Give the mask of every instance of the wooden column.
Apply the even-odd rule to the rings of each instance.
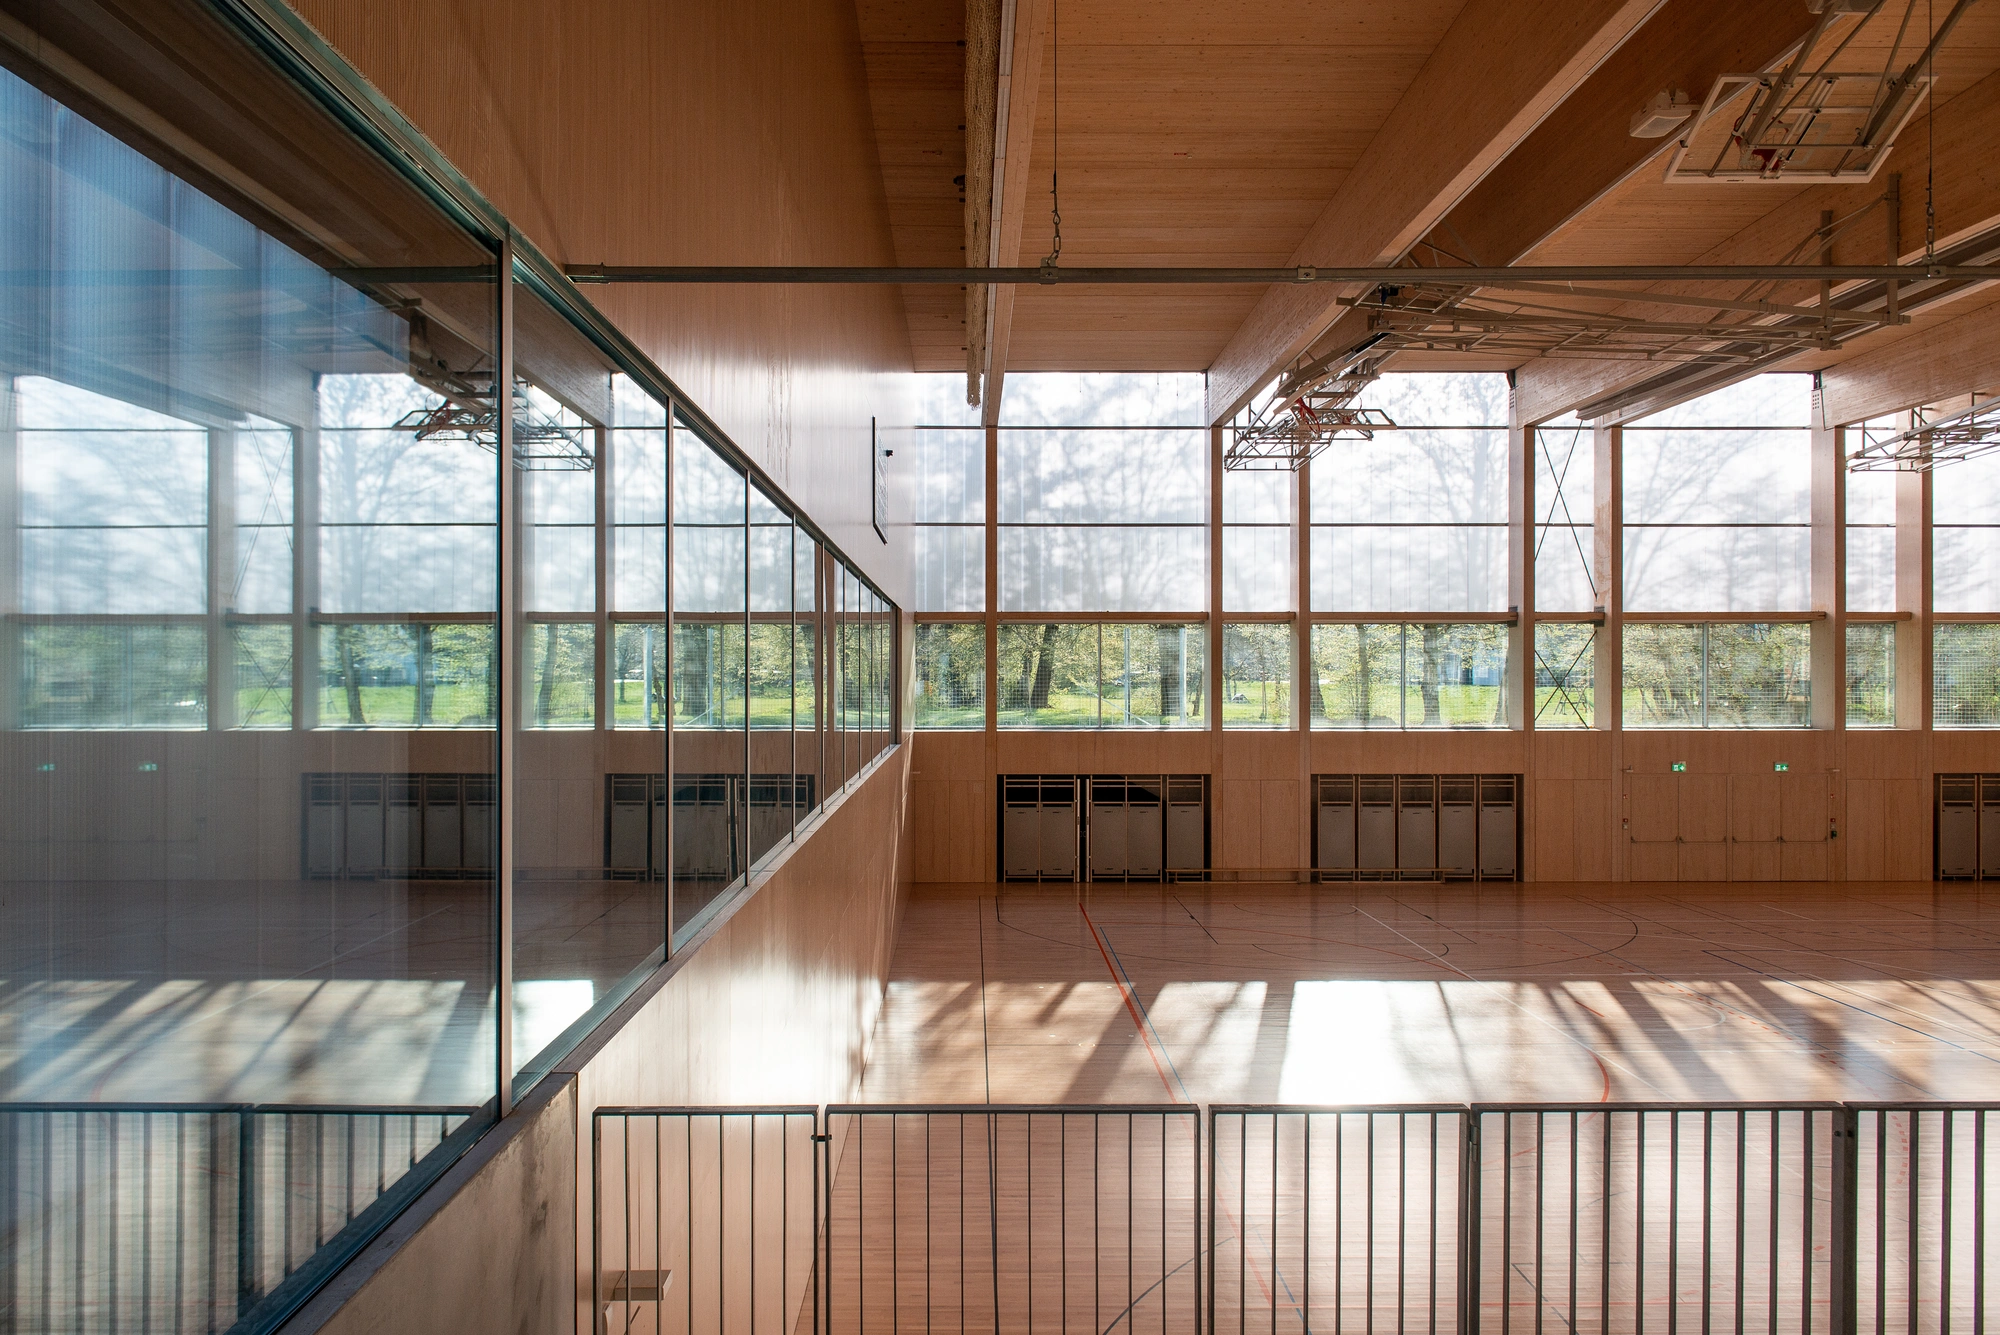
[[[1509,638],[1506,670],[1503,681],[1509,725],[1522,731],[1521,780],[1516,795],[1516,818],[1521,834],[1521,880],[1537,879],[1535,821],[1530,818],[1535,784],[1534,714],[1535,624],[1535,550],[1537,501],[1535,491],[1536,428],[1520,420],[1510,375],[1508,531],[1509,598],[1518,618]]]
[[[1812,727],[1844,732],[1845,700],[1844,652],[1845,622],[1845,499],[1844,430],[1824,424],[1820,412],[1820,393],[1815,385],[1810,454],[1810,608],[1821,617],[1811,624]]]
[[[1933,473],[1928,471],[1896,473],[1895,571],[1896,611],[1908,615],[1896,629],[1896,727],[1929,731],[1932,717],[1931,646],[1933,625],[1932,552]]]
[[[1211,862],[1216,861],[1215,851],[1225,847],[1218,833],[1224,829],[1224,746],[1222,698],[1222,567],[1221,563],[1223,502],[1222,487],[1225,428],[1218,426],[1210,429],[1209,507],[1208,522],[1208,622],[1205,642],[1207,667],[1203,693],[1208,713],[1207,727],[1211,743],[1210,794]]]
[[[1311,867],[1314,811],[1311,698],[1317,698],[1311,650],[1310,599],[1310,509],[1311,463],[1307,461],[1296,470],[1291,509],[1294,570],[1292,589],[1295,640],[1294,717],[1298,743],[1297,773],[1299,778],[1297,867]]]
[[[1610,732],[1615,825],[1612,835],[1611,877],[1615,881],[1627,880],[1626,857],[1629,841],[1629,791],[1622,747],[1622,429],[1599,425],[1593,433],[1593,504],[1594,573],[1605,617],[1595,637],[1593,673],[1594,727]]]
[[[990,424],[984,428],[984,571],[985,713],[982,775],[985,779],[981,844],[985,851],[986,875],[996,880],[1000,877],[999,786],[999,748],[997,732],[998,654],[998,558],[997,553],[998,471],[998,429]]]

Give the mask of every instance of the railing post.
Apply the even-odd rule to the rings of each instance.
[[[239,1318],[249,1312],[257,1300],[256,1241],[255,1136],[256,1114],[247,1107],[238,1112],[237,1253],[237,1310]]]
[[[1207,1107],[1209,1126],[1208,1149],[1206,1160],[1208,1183],[1206,1219],[1208,1283],[1206,1329],[1209,1335],[1216,1335],[1216,1162],[1219,1145],[1214,1104]],[[1201,1226],[1201,1210],[1197,1206],[1197,1228]]]
[[[1842,1105],[1832,1111],[1833,1131],[1830,1196],[1831,1212],[1831,1236],[1829,1240],[1829,1318],[1832,1335],[1855,1335],[1857,1324],[1858,1260],[1858,1186],[1859,1114],[1852,1106]]]
[[[1462,1113],[1458,1192],[1458,1335],[1468,1335],[1480,1327],[1480,1291],[1481,1159],[1479,1125],[1480,1113],[1476,1107],[1467,1106]]]

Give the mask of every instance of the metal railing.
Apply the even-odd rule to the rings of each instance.
[[[395,1212],[431,1174],[415,1170],[454,1156],[477,1109],[458,1107],[369,1107],[260,1105],[0,1104],[0,1332],[45,1335],[104,1330],[203,1332],[261,1329],[278,1319],[384,1215]]]
[[[600,1329],[675,1332],[1079,1331],[1300,1332],[1662,1332],[1758,1331],[1778,1335],[1984,1332],[2000,1304],[1988,1290],[1987,1201],[2000,1192],[2000,1155],[1986,1151],[1995,1105],[1792,1103],[1399,1106],[990,1105],[601,1111],[598,1116]],[[785,1134],[721,1130],[726,1118],[781,1118]],[[606,1202],[652,1212],[650,1225],[609,1220]],[[756,1240],[783,1237],[756,1281]],[[679,1306],[645,1307],[674,1286]],[[783,1224],[752,1225],[753,1207]]]

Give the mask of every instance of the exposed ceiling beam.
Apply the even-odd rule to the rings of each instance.
[[[2000,165],[1990,147],[2000,140],[2000,72],[1986,77],[1935,110],[1935,218],[1937,246],[1944,249],[2000,227]],[[1903,173],[1893,243],[1886,209],[1862,218],[1835,243],[1831,257],[1838,262],[1888,260],[1892,244],[1899,260],[1921,261],[1925,253],[1926,211],[1924,180],[1933,138],[1930,109],[1904,129],[1884,171]],[[1693,260],[1694,266],[1744,264],[1783,255],[1815,231],[1825,210],[1841,218],[1884,194],[1887,174],[1866,185],[1823,186],[1791,192],[1771,211]],[[1644,366],[1537,359],[1521,365],[1516,377],[1516,404],[1523,421],[1544,420],[1636,387],[1655,373]],[[1885,330],[1861,341],[1850,355],[1859,356],[1900,335]],[[1817,300],[1816,293],[1801,289],[1796,299],[1809,304]],[[1697,198],[1705,187],[1688,187]]]
[[[965,38],[964,123],[966,172],[964,178],[964,258],[967,265],[988,263],[993,219],[995,156],[1000,132],[997,126],[1000,85],[1000,43],[1003,26],[1002,0],[965,0]],[[965,294],[967,404],[978,405],[986,357],[987,318],[991,289],[985,284],[967,284]]]
[[[1048,30],[1051,0],[1006,0],[1010,17],[1002,23],[999,112],[996,120],[994,165],[995,199],[991,246],[984,262],[996,267],[1017,265],[1026,211],[1042,63]],[[1012,332],[1014,287],[989,286],[986,356],[982,397],[982,420],[990,426],[998,422]]]
[[[1634,138],[1629,129],[1632,115],[1656,92],[1683,91],[1696,105],[1720,74],[1763,68],[1795,49],[1813,27],[1814,19],[1802,4],[1746,5],[1737,0],[1668,0],[1447,214],[1415,247],[1412,258],[1420,265],[1461,263],[1488,266],[1514,263],[1671,147],[1673,138]],[[1313,342],[1313,352],[1350,345],[1364,334],[1365,315],[1350,311]]]
[[[1882,264],[1819,265],[1771,263],[1662,265],[1528,265],[1423,269],[1387,265],[1340,268],[1067,267],[727,266],[643,266],[569,265],[564,272],[577,284],[961,285],[971,283],[1017,286],[1226,285],[1348,286],[1411,283],[1497,289],[1545,290],[1550,284],[1605,283],[1704,283],[1857,281],[1951,277],[1991,280],[2000,273],[1987,265],[1952,264]],[[335,270],[346,278],[384,282],[490,281],[490,270],[475,267]],[[0,283],[23,280],[30,286],[47,280],[45,271],[0,271]],[[222,281],[241,281],[235,270],[222,273]],[[178,281],[186,271],[158,271]]]
[[[1470,0],[1295,251],[1294,265],[1393,265],[1655,11],[1661,0]],[[1215,361],[1208,376],[1208,419],[1214,423],[1232,416],[1275,371],[1310,345],[1337,313],[1334,291],[1287,285],[1266,293]]]
[[[1994,302],[1918,330],[1907,337],[1844,362],[1821,373],[1821,403],[1826,422],[1840,426],[1976,392],[1990,392],[2000,387],[2000,302]]]

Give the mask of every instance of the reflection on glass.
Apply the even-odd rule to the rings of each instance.
[[[1308,708],[1314,728],[1497,728],[1506,726],[1507,660],[1510,627],[1500,623],[1429,623],[1322,624],[1312,627],[1312,679],[1308,686]]]
[[[1849,623],[1846,629],[1846,725],[1850,728],[1893,727],[1895,723],[1895,693],[1896,625],[1892,622]]]
[[[1289,624],[1227,623],[1223,629],[1222,719],[1226,729],[1291,727],[1291,687],[1294,671],[1293,627]]]
[[[673,930],[678,941],[748,868],[750,861],[746,654],[750,570],[747,535],[749,492],[746,475],[690,429],[677,426],[673,433],[673,713],[674,745],[672,878]]]
[[[789,516],[757,487],[749,489],[749,617],[745,666],[750,734],[749,823],[748,859],[753,865],[790,836],[800,813],[793,778],[793,733],[796,696],[792,602],[796,581],[793,566],[794,527]]]
[[[1587,728],[1594,726],[1595,626],[1587,624],[1542,622],[1535,625],[1534,702],[1534,727],[1544,730]]]
[[[1623,643],[1624,726],[1628,728],[1765,728],[1810,726],[1810,632],[1803,623],[1627,623]]]
[[[344,622],[319,627],[320,688],[318,714],[322,728],[492,728],[495,714],[493,687],[493,631],[491,625],[465,622],[394,624]]]
[[[664,729],[666,714],[667,659],[663,624],[621,622],[614,626],[610,668],[612,675],[612,726],[622,729]]]
[[[0,867],[0,1118],[26,1156],[18,1180],[63,1183],[3,1230],[20,1275],[87,1260],[102,1306],[67,1278],[8,1313],[23,1329],[69,1329],[81,1310],[118,1329],[265,1329],[273,1288],[314,1282],[319,1250],[384,1195],[421,1186],[495,1108],[492,657],[497,459],[475,441],[426,438],[411,419],[448,402],[474,414],[492,365],[493,257],[355,151],[258,61],[216,42],[201,88],[232,87],[236,102],[205,101],[200,133],[226,140],[234,107],[256,107],[264,154],[215,156],[269,175],[245,184],[266,205],[263,230],[147,155],[140,125],[180,125],[159,108],[190,92],[184,69],[111,14],[79,34],[131,64],[134,117],[114,137],[9,71],[0,71],[0,253],[0,449],[5,682],[7,854]],[[331,253],[345,271],[381,266],[470,279],[358,286],[314,263]],[[236,1256],[243,1219],[306,1221],[244,1264]],[[87,1137],[76,1114],[28,1105],[92,1106]],[[59,1261],[65,1237],[98,1239]]]
[[[531,705],[525,726],[537,728],[589,728],[595,720],[595,626],[591,623],[543,622],[525,627]]]

